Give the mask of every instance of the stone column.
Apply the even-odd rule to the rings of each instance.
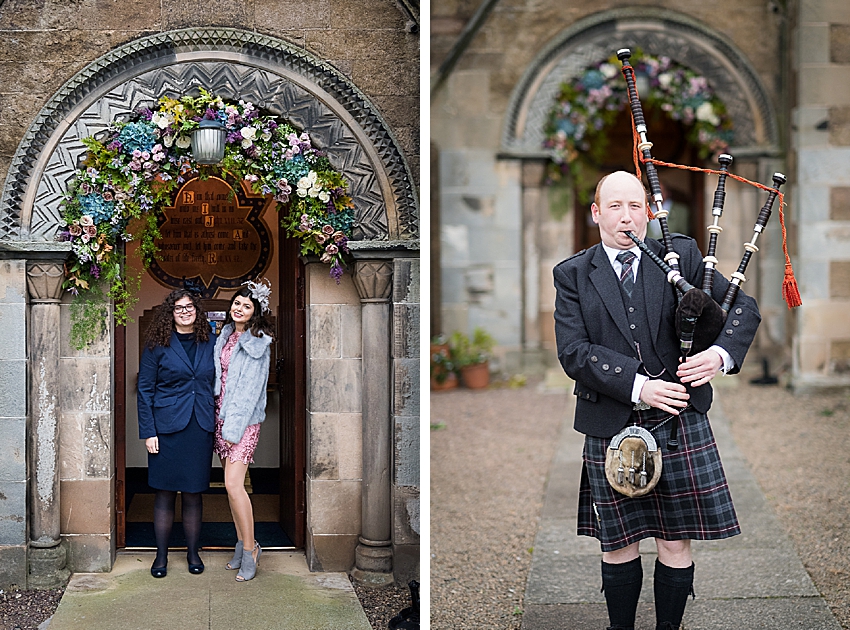
[[[362,260],[355,263],[354,281],[361,299],[362,329],[362,499],[361,533],[355,552],[355,567],[351,575],[362,584],[378,587],[392,583],[391,512],[391,440],[390,385],[391,381],[390,364],[390,301],[392,286],[392,261]]]
[[[29,362],[31,404],[29,442],[31,473],[29,488],[30,519],[28,588],[55,588],[66,584],[70,574],[66,567],[66,551],[61,545],[60,526],[58,408],[60,340],[60,303],[61,287],[64,277],[62,263],[50,261],[32,261],[27,264],[27,278],[31,304],[30,313]]]

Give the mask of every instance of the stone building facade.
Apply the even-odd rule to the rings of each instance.
[[[131,3],[8,0],[0,4],[0,103],[0,181],[4,181],[0,206],[0,431],[4,436],[0,469],[0,588],[48,586],[63,582],[69,571],[110,571],[117,550],[124,507],[116,501],[131,440],[123,423],[134,411],[131,380],[138,329],[107,326],[107,333],[82,351],[69,345],[69,299],[61,289],[67,248],[55,240],[63,191],[84,149],[80,139],[104,129],[111,121],[164,95],[178,97],[203,87],[230,100],[246,99],[308,133],[348,181],[358,216],[349,270],[337,285],[319,261],[292,255],[292,265],[271,270],[280,294],[290,294],[293,312],[275,311],[295,337],[285,364],[298,375],[274,406],[299,405],[293,435],[282,435],[281,464],[294,469],[291,518],[296,545],[304,548],[311,570],[352,571],[359,580],[376,584],[413,579],[419,572],[419,155],[418,142],[419,68],[418,1],[319,0],[307,3],[268,0],[190,5],[181,2]],[[275,261],[293,246],[274,236]],[[140,309],[157,303],[162,296],[143,292]]]
[[[497,337],[510,370],[521,367],[522,359],[553,361],[554,337],[552,267],[581,248],[579,206],[563,203],[544,182],[549,153],[542,148],[546,120],[559,84],[626,47],[669,57],[707,77],[734,121],[733,172],[768,185],[774,172],[786,173],[789,247],[804,305],[790,312],[779,297],[784,268],[777,211],[759,242],[760,251],[748,268],[745,289],[758,298],[765,319],[750,360],[767,359],[773,371],[781,370],[796,389],[850,385],[847,363],[850,322],[844,315],[848,297],[848,188],[847,129],[850,94],[847,89],[850,8],[838,0],[745,0],[730,2],[601,0],[573,2],[505,0],[447,2],[438,0],[431,5],[432,147],[432,228],[441,234],[431,254],[443,287],[436,304],[432,298],[432,333],[485,326]],[[749,186],[729,184],[718,249],[719,268],[727,275],[737,267],[765,196]],[[701,189],[690,193],[709,209],[716,179],[706,177]],[[661,179],[679,176],[661,168]]]

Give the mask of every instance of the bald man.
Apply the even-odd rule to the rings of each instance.
[[[633,630],[642,577],[639,544],[643,538],[656,538],[658,554],[653,577],[658,630],[678,629],[694,583],[690,540],[721,540],[741,533],[707,415],[712,401],[711,381],[719,372],[734,373],[740,369],[761,320],[755,301],[740,291],[721,332],[711,347],[680,362],[680,343],[675,330],[676,293],[663,272],[650,260],[644,260],[626,230],[645,240],[648,218],[647,195],[640,181],[631,173],[615,172],[600,180],[591,209],[602,242],[572,256],[555,267],[556,306],[555,315],[558,356],[565,371],[575,382],[575,428],[585,436],[578,516],[578,534],[598,538],[602,551],[602,579],[610,621],[609,630]],[[610,438],[632,423],[651,431],[662,452],[662,474],[657,486],[643,497],[630,498],[616,492],[606,480],[604,465]],[[692,238],[675,233],[672,239],[683,278],[700,287],[703,275],[702,256]],[[712,296],[721,303],[729,282],[716,272]],[[671,452],[666,447],[671,423],[679,422],[679,448]],[[663,244],[648,238],[645,243],[663,259]]]

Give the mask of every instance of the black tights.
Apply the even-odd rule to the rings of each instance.
[[[167,563],[167,553],[175,512],[176,491],[156,490],[154,506],[154,530],[157,548],[157,552],[153,567],[157,568],[164,567]],[[190,564],[197,564],[201,562],[198,552],[200,534],[201,530],[203,506],[201,493],[187,493],[183,492],[181,500],[182,508],[182,522],[188,549],[187,559]]]

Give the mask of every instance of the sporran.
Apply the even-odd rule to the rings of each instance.
[[[640,497],[650,492],[656,485],[661,477],[662,467],[662,455],[655,438],[648,430],[636,425],[632,425],[625,428],[612,438],[606,453],[605,471],[607,480],[613,489],[628,497]]]

